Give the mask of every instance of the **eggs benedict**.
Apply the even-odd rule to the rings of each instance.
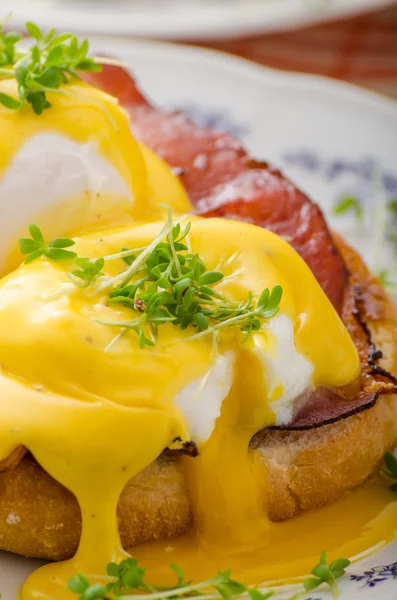
[[[41,91],[39,106],[26,82],[14,81],[12,66],[1,83],[0,125],[8,138],[0,182],[0,206],[7,224],[1,250],[3,276],[0,283],[0,547],[22,554],[66,562],[44,566],[31,576],[22,588],[20,600],[70,598],[87,584],[75,574],[87,573],[99,585],[131,551],[156,575],[171,561],[182,565],[190,578],[207,577],[214,566],[233,570],[251,584],[286,576],[295,577],[307,573],[322,549],[324,534],[333,560],[341,553],[351,558],[393,538],[397,530],[397,503],[387,488],[375,479],[334,505],[330,503],[368,479],[397,438],[396,378],[397,350],[391,336],[397,320],[393,305],[354,251],[329,232],[320,211],[277,172],[249,159],[233,140],[223,140],[181,118],[183,132],[163,126],[168,118],[139,98],[138,108],[122,96],[138,133],[154,122],[164,124],[154,131],[189,134],[194,148],[204,142],[210,156],[208,174],[186,173],[186,191],[173,172],[174,162],[152,137],[137,142],[130,131],[127,114],[113,97],[83,83],[67,81]],[[268,179],[282,189],[276,210],[268,211]],[[339,509],[354,518],[338,525],[335,515]],[[199,169],[196,149],[183,158]],[[71,42],[61,52],[63,58],[74,50]],[[14,185],[18,204],[8,202]],[[191,199],[202,216],[191,215]],[[63,168],[66,177],[51,185]],[[34,177],[43,173],[44,181],[36,186]]]
[[[306,392],[321,386],[340,387],[352,383],[361,373],[357,350],[342,323],[303,260],[280,237],[255,226],[224,220],[195,220],[187,231],[189,250],[179,232],[186,222],[165,229],[158,223],[135,226],[127,230],[97,232],[74,240],[73,251],[92,262],[103,257],[103,273],[84,287],[73,281],[79,271],[71,271],[67,258],[36,257],[2,280],[0,288],[0,354],[3,412],[0,459],[5,459],[20,446],[28,448],[46,471],[75,494],[82,511],[82,539],[72,568],[97,572],[101,564],[107,564],[119,547],[116,514],[117,501],[127,482],[154,461],[165,448],[178,447],[178,442],[194,444],[199,456],[186,462],[186,475],[194,500],[196,524],[204,538],[221,535],[233,543],[258,538],[258,529],[267,532],[268,522],[257,486],[261,479],[247,450],[252,436],[264,427],[290,422]],[[233,501],[230,477],[237,478],[243,486]],[[93,561],[93,543],[100,530],[104,542]],[[290,373],[284,373],[279,363],[283,356],[289,357]],[[249,393],[245,403],[240,402],[248,383]],[[331,346],[340,348],[331,358],[328,353]],[[114,328],[127,334],[114,339]],[[135,260],[126,267],[127,254]],[[228,313],[228,318],[218,318],[220,311]],[[107,444],[101,433],[106,428]],[[120,258],[120,248],[128,248]],[[298,287],[306,289],[303,298]],[[260,322],[269,319],[267,328]],[[224,264],[221,275],[217,265]]]

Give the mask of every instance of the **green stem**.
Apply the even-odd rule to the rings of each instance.
[[[146,247],[140,247],[142,248],[131,249],[119,252],[119,253],[114,254],[103,257],[105,261],[106,262],[114,260],[131,256],[137,253],[144,251]],[[98,259],[93,259],[96,260]]]
[[[6,69],[0,68],[0,75],[7,75],[9,79],[14,78],[14,70],[12,69]]]
[[[338,586],[334,578],[332,577],[328,583],[332,591],[333,598],[336,600],[338,599],[340,594]]]
[[[212,579],[196,584],[194,584],[175,589],[162,592],[158,592],[150,594],[141,595],[137,594],[124,596],[120,596],[120,600],[160,600],[172,597],[176,595],[180,596],[189,594],[191,592],[195,592],[200,589],[203,589],[213,587],[219,583],[222,583],[222,580]],[[214,595],[213,598],[218,598],[220,595]]]
[[[92,56],[93,60],[97,62],[98,64],[105,65],[117,66],[125,68],[128,68],[129,64],[127,62],[123,61],[122,61],[108,57],[100,56]]]
[[[218,302],[200,298],[200,303],[202,306],[206,305],[213,306],[220,310],[223,309],[237,311],[239,307],[239,303],[232,302],[232,301],[228,302],[222,301],[223,302]]]
[[[185,342],[194,340],[199,339],[220,329],[226,327],[233,325],[237,323],[242,322],[248,318],[246,317],[256,316],[259,311],[252,311],[252,312],[241,315],[236,316],[221,322],[201,332],[190,337],[185,339]]]
[[[220,295],[215,294],[216,298],[222,301],[222,303],[219,303],[212,300],[202,299],[200,299],[202,304],[210,304],[216,306],[228,308],[232,307],[236,309],[237,310],[241,307],[241,303],[229,300],[227,297]]]
[[[397,283],[390,282],[386,281],[387,282],[383,282],[383,286],[387,289],[393,291],[397,291]]]
[[[128,328],[124,328],[123,330],[116,335],[106,347],[105,349],[105,353],[108,353],[115,344],[123,337],[128,333]]]
[[[171,228],[167,236],[168,241],[171,249],[171,253],[174,261],[177,272],[179,277],[182,277],[182,274],[178,257],[174,244],[173,235],[173,229],[174,227],[172,219],[172,211],[170,207],[168,210],[168,221],[169,225]]]
[[[113,327],[118,327],[130,329],[135,329],[136,327],[140,327],[146,323],[146,314],[143,314],[140,318],[133,321],[109,321],[101,319],[96,318],[92,319],[97,323]]]
[[[132,594],[134,595],[124,595],[120,596],[117,600],[141,600],[153,598],[159,598],[158,594],[154,594],[140,595]],[[218,593],[213,593],[215,594],[198,595],[199,600],[217,600],[221,598],[221,595]],[[162,596],[162,598],[174,598],[179,597],[180,591],[179,589],[173,590],[168,590],[167,596]]]
[[[148,245],[130,267],[125,271],[105,282],[96,289],[96,292],[99,293],[108,288],[121,281],[123,286],[127,284],[132,278],[141,268],[145,263],[147,259],[152,252],[161,242],[165,236],[167,236],[171,228],[186,218],[185,214],[174,224],[166,223],[159,234],[152,243]]]

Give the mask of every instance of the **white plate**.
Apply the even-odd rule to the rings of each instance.
[[[393,0],[1,0],[2,13],[13,12],[15,23],[22,28],[27,20],[34,20],[44,26],[91,33],[126,35],[153,38],[186,40],[191,39],[209,40],[284,30],[357,15],[393,4]]]
[[[153,101],[168,108],[184,108],[200,122],[219,126],[239,134],[254,156],[279,164],[291,177],[329,212],[342,193],[348,192],[356,194],[366,203],[373,199],[373,165],[381,173],[390,199],[397,198],[397,103],[348,85],[317,77],[291,74],[270,70],[230,56],[205,50],[158,43],[142,42],[131,43],[103,38],[95,42],[97,49],[119,57],[129,62],[141,85]],[[341,600],[374,600],[397,600],[397,542],[349,568],[353,578],[346,577],[342,584]],[[18,587],[38,562],[3,554],[0,558],[0,588],[3,600],[16,600]],[[349,240],[356,232],[353,221],[336,219],[331,216],[333,225],[340,229],[349,228]],[[362,239],[358,234],[355,241],[368,255],[368,243],[362,244]],[[316,591],[311,600],[331,597]]]

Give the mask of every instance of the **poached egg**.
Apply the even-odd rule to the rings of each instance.
[[[120,224],[134,220],[151,220],[165,211],[158,204],[165,201],[177,212],[190,211],[190,203],[182,186],[166,164],[146,147],[136,142],[130,131],[127,114],[115,98],[82,83],[68,86],[64,94],[51,94],[51,110],[45,110],[42,115],[36,115],[28,105],[17,111],[11,111],[0,104],[0,132],[2,143],[0,158],[0,273],[18,265],[19,255],[15,248],[15,242],[31,220],[39,220],[49,236],[59,236],[72,231]],[[17,83],[12,79],[0,81],[0,92],[13,96],[17,95]]]
[[[76,571],[98,572],[121,551],[115,514],[119,495],[128,481],[158,457],[165,448],[175,448],[176,441],[195,442],[200,456],[183,460],[197,529],[204,540],[223,538],[231,544],[246,544],[267,534],[269,523],[258,488],[263,477],[248,450],[250,439],[260,429],[276,424],[287,409],[291,414],[303,388],[320,385],[341,387],[358,377],[360,367],[357,352],[346,329],[306,264],[286,242],[269,231],[242,222],[191,217],[192,227],[188,237],[192,253],[198,253],[210,271],[223,264],[224,279],[214,288],[234,301],[242,301],[250,290],[257,301],[264,287],[284,286],[279,315],[263,324],[260,331],[244,341],[238,327],[219,331],[215,344],[211,335],[191,340],[191,329],[182,330],[169,323],[161,325],[155,347],[141,349],[135,332],[124,336],[106,352],[116,332],[99,321],[129,319],[130,308],[108,306],[105,292],[90,294],[70,282],[70,261],[54,261],[41,257],[9,274],[0,282],[0,400],[4,417],[0,424],[0,459],[9,455],[19,444],[28,448],[46,471],[74,493],[81,507],[83,530],[79,550],[72,561],[42,569],[25,584],[22,599],[34,598],[35,590],[44,589],[46,598],[59,594],[58,584]],[[146,247],[157,237],[164,224],[155,222],[75,236],[74,249],[78,255],[93,258],[114,254],[124,247],[132,249]],[[304,367],[304,374],[297,382],[283,373],[279,366],[285,359]],[[117,275],[124,268],[122,259],[104,263],[105,278]],[[234,480],[239,480],[239,494],[232,493]],[[329,347],[338,347],[338,352],[330,354]]]

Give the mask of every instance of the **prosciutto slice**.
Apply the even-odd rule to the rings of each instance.
[[[248,221],[267,228],[285,237],[305,260],[336,309],[340,312],[348,274],[343,260],[333,242],[332,237],[320,209],[276,169],[266,163],[252,160],[239,141],[230,134],[197,125],[180,112],[169,113],[153,107],[142,95],[129,73],[118,67],[106,66],[101,73],[87,73],[87,81],[109,93],[116,96],[129,113],[134,134],[167,162],[179,174],[197,213],[206,216],[221,216]]]

